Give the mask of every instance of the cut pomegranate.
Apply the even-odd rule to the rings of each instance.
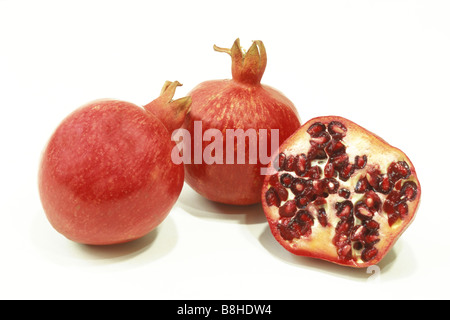
[[[298,255],[309,256],[352,267],[365,267],[378,263],[386,254],[398,238],[414,219],[420,200],[421,190],[414,166],[405,154],[397,148],[391,146],[374,134],[346,119],[339,117],[318,117],[309,121],[283,143],[274,159],[281,159],[278,170],[271,164],[271,176],[265,178],[262,192],[263,206],[272,234],[286,249]]]

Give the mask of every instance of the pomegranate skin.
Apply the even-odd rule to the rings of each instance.
[[[132,103],[115,100],[105,99],[91,102],[76,110],[63,120],[51,137],[42,155],[39,171],[38,184],[42,204],[48,220],[55,229],[69,239],[84,244],[104,245],[126,242],[142,237],[161,223],[167,216],[177,199],[182,189],[184,177],[183,166],[174,164],[171,160],[171,151],[174,145],[170,142],[170,135],[163,123],[150,113]]]
[[[189,131],[191,139],[190,146],[195,146],[194,135],[194,128],[195,122],[201,122],[202,128],[202,134],[209,129],[215,129],[220,131],[223,137],[223,163],[206,164],[203,158],[202,163],[194,163],[194,155],[192,151],[190,163],[185,163],[185,181],[197,192],[209,200],[226,204],[239,205],[248,205],[261,202],[260,192],[264,177],[261,173],[261,168],[266,167],[268,163],[262,163],[259,157],[256,163],[249,163],[249,142],[247,138],[245,147],[246,159],[245,164],[238,164],[236,160],[238,156],[235,143],[234,148],[234,163],[227,162],[226,129],[241,129],[245,131],[253,128],[258,134],[261,129],[267,129],[268,134],[267,147],[267,155],[276,150],[270,150],[271,129],[279,129],[279,145],[300,127],[300,119],[294,104],[284,95],[279,91],[267,85],[261,84],[260,80],[265,68],[266,58],[264,48],[261,41],[256,41],[243,58],[238,39],[230,50],[215,47],[216,51],[227,52],[232,56],[232,69],[233,79],[204,81],[198,85],[188,93],[192,100],[191,110],[185,120],[183,127]],[[201,148],[202,153],[211,142],[203,140]]]

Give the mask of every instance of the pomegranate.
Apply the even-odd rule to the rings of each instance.
[[[260,192],[264,178],[261,172],[261,168],[266,167],[270,160],[271,153],[277,149],[280,143],[292,134],[300,127],[300,120],[296,109],[292,102],[280,92],[271,87],[260,83],[266,66],[267,58],[263,41],[254,41],[249,50],[245,53],[241,50],[239,38],[237,39],[230,50],[214,46],[215,51],[228,53],[232,60],[232,79],[224,80],[214,80],[202,82],[189,93],[192,98],[191,111],[187,117],[183,127],[188,131],[191,139],[188,145],[200,148],[200,159],[191,154],[190,161],[185,162],[185,181],[198,193],[211,200],[227,204],[246,205],[260,202]],[[267,150],[266,162],[262,156],[252,161],[255,152],[255,141],[259,141],[259,155],[267,145],[267,141],[272,141],[276,140],[277,145],[271,150]],[[193,140],[197,129],[204,138],[204,133],[212,131],[222,136],[215,135],[214,143],[217,148],[211,148],[210,139],[204,139],[199,142]],[[238,137],[229,139],[228,135],[232,130],[235,134],[239,129],[242,134]],[[215,161],[204,161],[205,154],[215,157]],[[238,148],[239,139],[245,139],[244,148]],[[250,137],[250,133],[254,133],[254,139]],[[265,133],[267,140],[262,142]],[[201,127],[196,126],[200,122]]]
[[[86,244],[104,245],[125,242],[142,237],[161,223],[168,214],[180,194],[184,179],[183,166],[174,164],[171,160],[171,152],[174,145],[171,141],[171,134],[168,130],[181,125],[190,105],[190,98],[187,97],[172,101],[178,82],[166,82],[160,97],[142,108],[128,102],[109,99],[96,100],[80,107],[63,120],[51,137],[43,153],[39,170],[39,188],[42,205],[49,221],[56,230],[71,240]]]
[[[342,265],[361,268],[376,264],[381,260],[413,220],[420,201],[421,189],[414,166],[404,153],[386,142],[379,137],[347,119],[335,116],[313,118],[309,121],[283,143],[276,155],[273,157],[270,174],[266,177],[262,190],[262,203],[272,234],[283,247],[294,254],[323,259]]]

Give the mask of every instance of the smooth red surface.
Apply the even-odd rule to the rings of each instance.
[[[169,132],[159,120],[142,108],[128,102],[113,100],[97,100],[82,106],[67,117],[59,126],[50,139],[43,153],[39,173],[39,188],[42,204],[49,221],[55,229],[70,239],[84,244],[109,244],[129,241],[143,236],[152,230],[164,220],[179,196],[183,183],[184,175],[182,166],[173,164],[170,157],[174,144],[170,142]]]
[[[203,133],[210,128],[220,130],[225,140],[226,129],[255,129],[258,133],[259,129],[267,129],[270,134],[270,129],[279,129],[279,140],[280,144],[300,127],[300,121],[293,103],[280,92],[268,86],[260,84],[245,84],[232,80],[213,80],[201,83],[188,94],[192,97],[192,104],[190,113],[186,119],[184,126],[190,133],[192,141],[190,145],[194,146],[194,121],[202,121]],[[185,164],[185,180],[192,188],[205,197],[214,201],[228,204],[245,205],[261,202],[260,194],[264,177],[260,172],[260,167],[268,165],[259,163],[255,164],[231,164],[227,163],[223,164],[194,164],[193,153],[191,164]],[[203,141],[202,151],[212,142]],[[249,148],[247,140],[246,145],[246,154],[248,159]],[[224,144],[224,163],[226,158],[226,148]],[[270,149],[270,137],[269,139],[268,152],[275,151]],[[235,149],[235,158],[237,158]]]

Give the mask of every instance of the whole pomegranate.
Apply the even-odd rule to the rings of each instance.
[[[295,107],[289,99],[276,89],[260,83],[265,69],[267,60],[265,48],[262,41],[254,41],[249,50],[244,54],[241,48],[238,38],[230,50],[213,46],[216,51],[229,53],[232,60],[232,80],[214,80],[202,82],[189,93],[192,98],[192,105],[183,127],[189,132],[190,140],[188,146],[194,149],[185,165],[185,181],[198,193],[211,200],[227,204],[242,205],[260,203],[260,191],[264,177],[261,173],[261,168],[266,167],[270,160],[271,152],[275,151],[281,142],[295,132],[300,126],[300,120]],[[272,144],[275,138],[277,146],[270,151],[267,145],[270,140]],[[212,132],[214,136],[214,140],[207,134]],[[257,158],[256,151],[259,146],[259,153]],[[263,159],[266,152],[267,162]],[[213,160],[206,159],[209,155]],[[186,143],[183,148],[186,153]],[[196,140],[199,135],[201,140]]]
[[[397,239],[413,220],[420,201],[421,190],[414,166],[403,152],[387,143],[379,137],[347,119],[335,116],[313,118],[284,142],[279,151],[274,157],[271,174],[266,177],[262,191],[263,207],[272,233],[281,245],[294,254],[313,257],[352,267],[366,267],[378,263],[394,244]]]
[[[171,141],[171,129],[181,126],[190,104],[190,97],[171,101],[179,82],[166,82],[160,97],[142,108],[129,102],[109,99],[96,100],[80,107],[63,120],[51,137],[43,153],[39,170],[39,188],[42,205],[49,221],[54,228],[69,239],[80,243],[102,245],[126,242],[143,236],[152,230],[164,220],[180,194],[183,185],[184,175],[183,166],[174,164],[171,160],[171,152],[174,145]]]

